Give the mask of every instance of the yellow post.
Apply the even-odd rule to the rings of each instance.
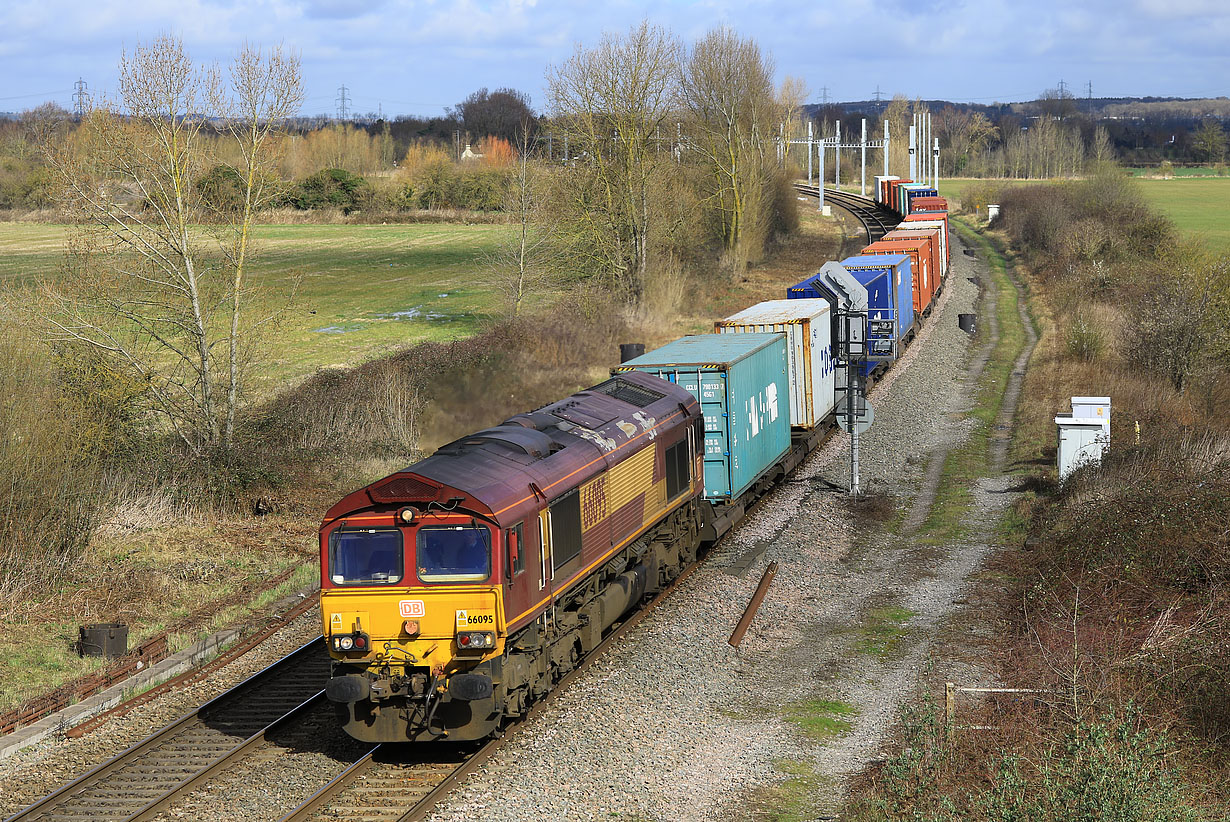
[[[951,742],[955,734],[955,684],[952,682],[946,682],[945,714],[946,716],[946,730],[949,742]]]

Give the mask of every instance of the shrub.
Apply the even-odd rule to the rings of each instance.
[[[1106,822],[1178,822],[1200,818],[1186,796],[1187,791],[1169,763],[1175,748],[1164,734],[1139,727],[1137,713],[1129,711],[1124,717],[1109,713],[1095,721],[1077,724],[1037,762],[1028,763],[1014,754],[1002,757],[997,767],[994,785],[973,802],[977,818],[992,822]]]
[[[371,205],[373,197],[372,187],[366,179],[342,169],[333,168],[323,170],[301,180],[295,185],[287,197],[288,202],[296,208],[303,210],[327,208],[336,208],[347,214],[363,209]]]
[[[1078,313],[1069,328],[1067,336],[1067,345],[1069,353],[1073,356],[1085,362],[1091,362],[1099,358],[1103,352],[1105,345],[1105,339],[1101,329],[1096,326],[1093,321],[1083,313]]]
[[[196,182],[197,189],[207,207],[215,211],[225,213],[236,213],[242,208],[244,200],[244,180],[234,168],[222,164],[214,166]]]

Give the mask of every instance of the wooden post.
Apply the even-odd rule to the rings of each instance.
[[[945,711],[946,721],[946,731],[950,744],[955,736],[955,684],[951,681],[946,683]]]

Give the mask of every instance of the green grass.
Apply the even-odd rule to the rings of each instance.
[[[1141,179],[1138,185],[1147,203],[1173,220],[1179,228],[1201,239],[1211,248],[1220,252],[1230,252],[1230,178],[1169,179]]]
[[[1225,170],[1219,175],[1217,170],[1206,166],[1196,166],[1192,167],[1178,166],[1170,170],[1169,175],[1176,177],[1226,177]],[[1133,177],[1151,177],[1159,175],[1161,171],[1159,167],[1134,168],[1128,170]]]
[[[829,700],[813,699],[789,705],[783,711],[784,717],[801,728],[807,736],[817,739],[824,739],[850,730],[851,724],[846,718],[857,715],[857,708],[844,702]]]
[[[784,759],[775,762],[776,770],[789,777],[786,781],[769,789],[763,800],[765,806],[764,813],[755,818],[766,818],[775,822],[809,822],[816,819],[818,810],[824,806],[820,800],[826,794],[832,794],[834,787],[831,778],[817,772],[813,764],[803,760]]]
[[[480,281],[484,255],[494,251],[510,229],[496,225],[413,224],[409,225],[267,225],[256,228],[257,253],[252,266],[251,285],[260,287],[266,298],[261,307],[252,304],[249,316],[257,316],[278,307],[286,310],[266,334],[262,367],[252,385],[258,395],[300,380],[322,366],[354,365],[404,344],[469,336],[496,307],[494,295]],[[12,286],[61,277],[66,226],[9,223],[0,228],[0,284]]]
[[[1015,360],[1023,348],[1025,336],[1018,309],[1018,294],[1006,275],[1006,259],[983,235],[975,233],[960,219],[952,222],[965,244],[980,248],[990,265],[992,282],[997,291],[997,317],[999,324],[999,339],[980,377],[974,406],[969,415],[976,421],[966,441],[946,456],[935,500],[920,532],[920,541],[926,544],[945,544],[957,541],[964,536],[964,520],[972,505],[972,487],[989,469],[991,435],[1002,404],[1002,400]]]
[[[910,610],[897,605],[890,605],[872,609],[856,630],[859,637],[855,644],[855,649],[861,653],[879,657],[889,657],[896,651],[908,630],[903,625],[916,614]]]

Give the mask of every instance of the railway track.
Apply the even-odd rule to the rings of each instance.
[[[271,737],[324,710],[331,711],[322,692],[329,673],[329,658],[322,638],[317,638],[225,693],[141,741],[39,801],[10,817],[6,822],[22,822],[70,820],[124,820],[128,822],[150,819],[210,778],[235,765],[263,745],[269,745]]]
[[[451,763],[447,758],[449,746],[375,746],[367,755],[356,761],[302,805],[282,818],[278,822],[304,822],[329,819],[370,820],[374,822],[415,822],[422,819],[466,777],[487,761],[530,720],[539,715],[600,657],[646,617],[698,568],[702,560],[697,559],[647,604],[618,626],[541,700],[532,707],[524,719],[506,729],[506,734],[473,748],[452,748],[459,754]],[[423,749],[436,759],[424,762]]]
[[[868,237],[868,244],[877,241],[894,229],[901,219],[899,215],[881,207],[873,200],[846,192],[825,188],[824,192],[825,200],[851,213],[863,225]],[[819,190],[817,186],[802,184],[795,184],[795,190],[808,197],[818,198]]]

